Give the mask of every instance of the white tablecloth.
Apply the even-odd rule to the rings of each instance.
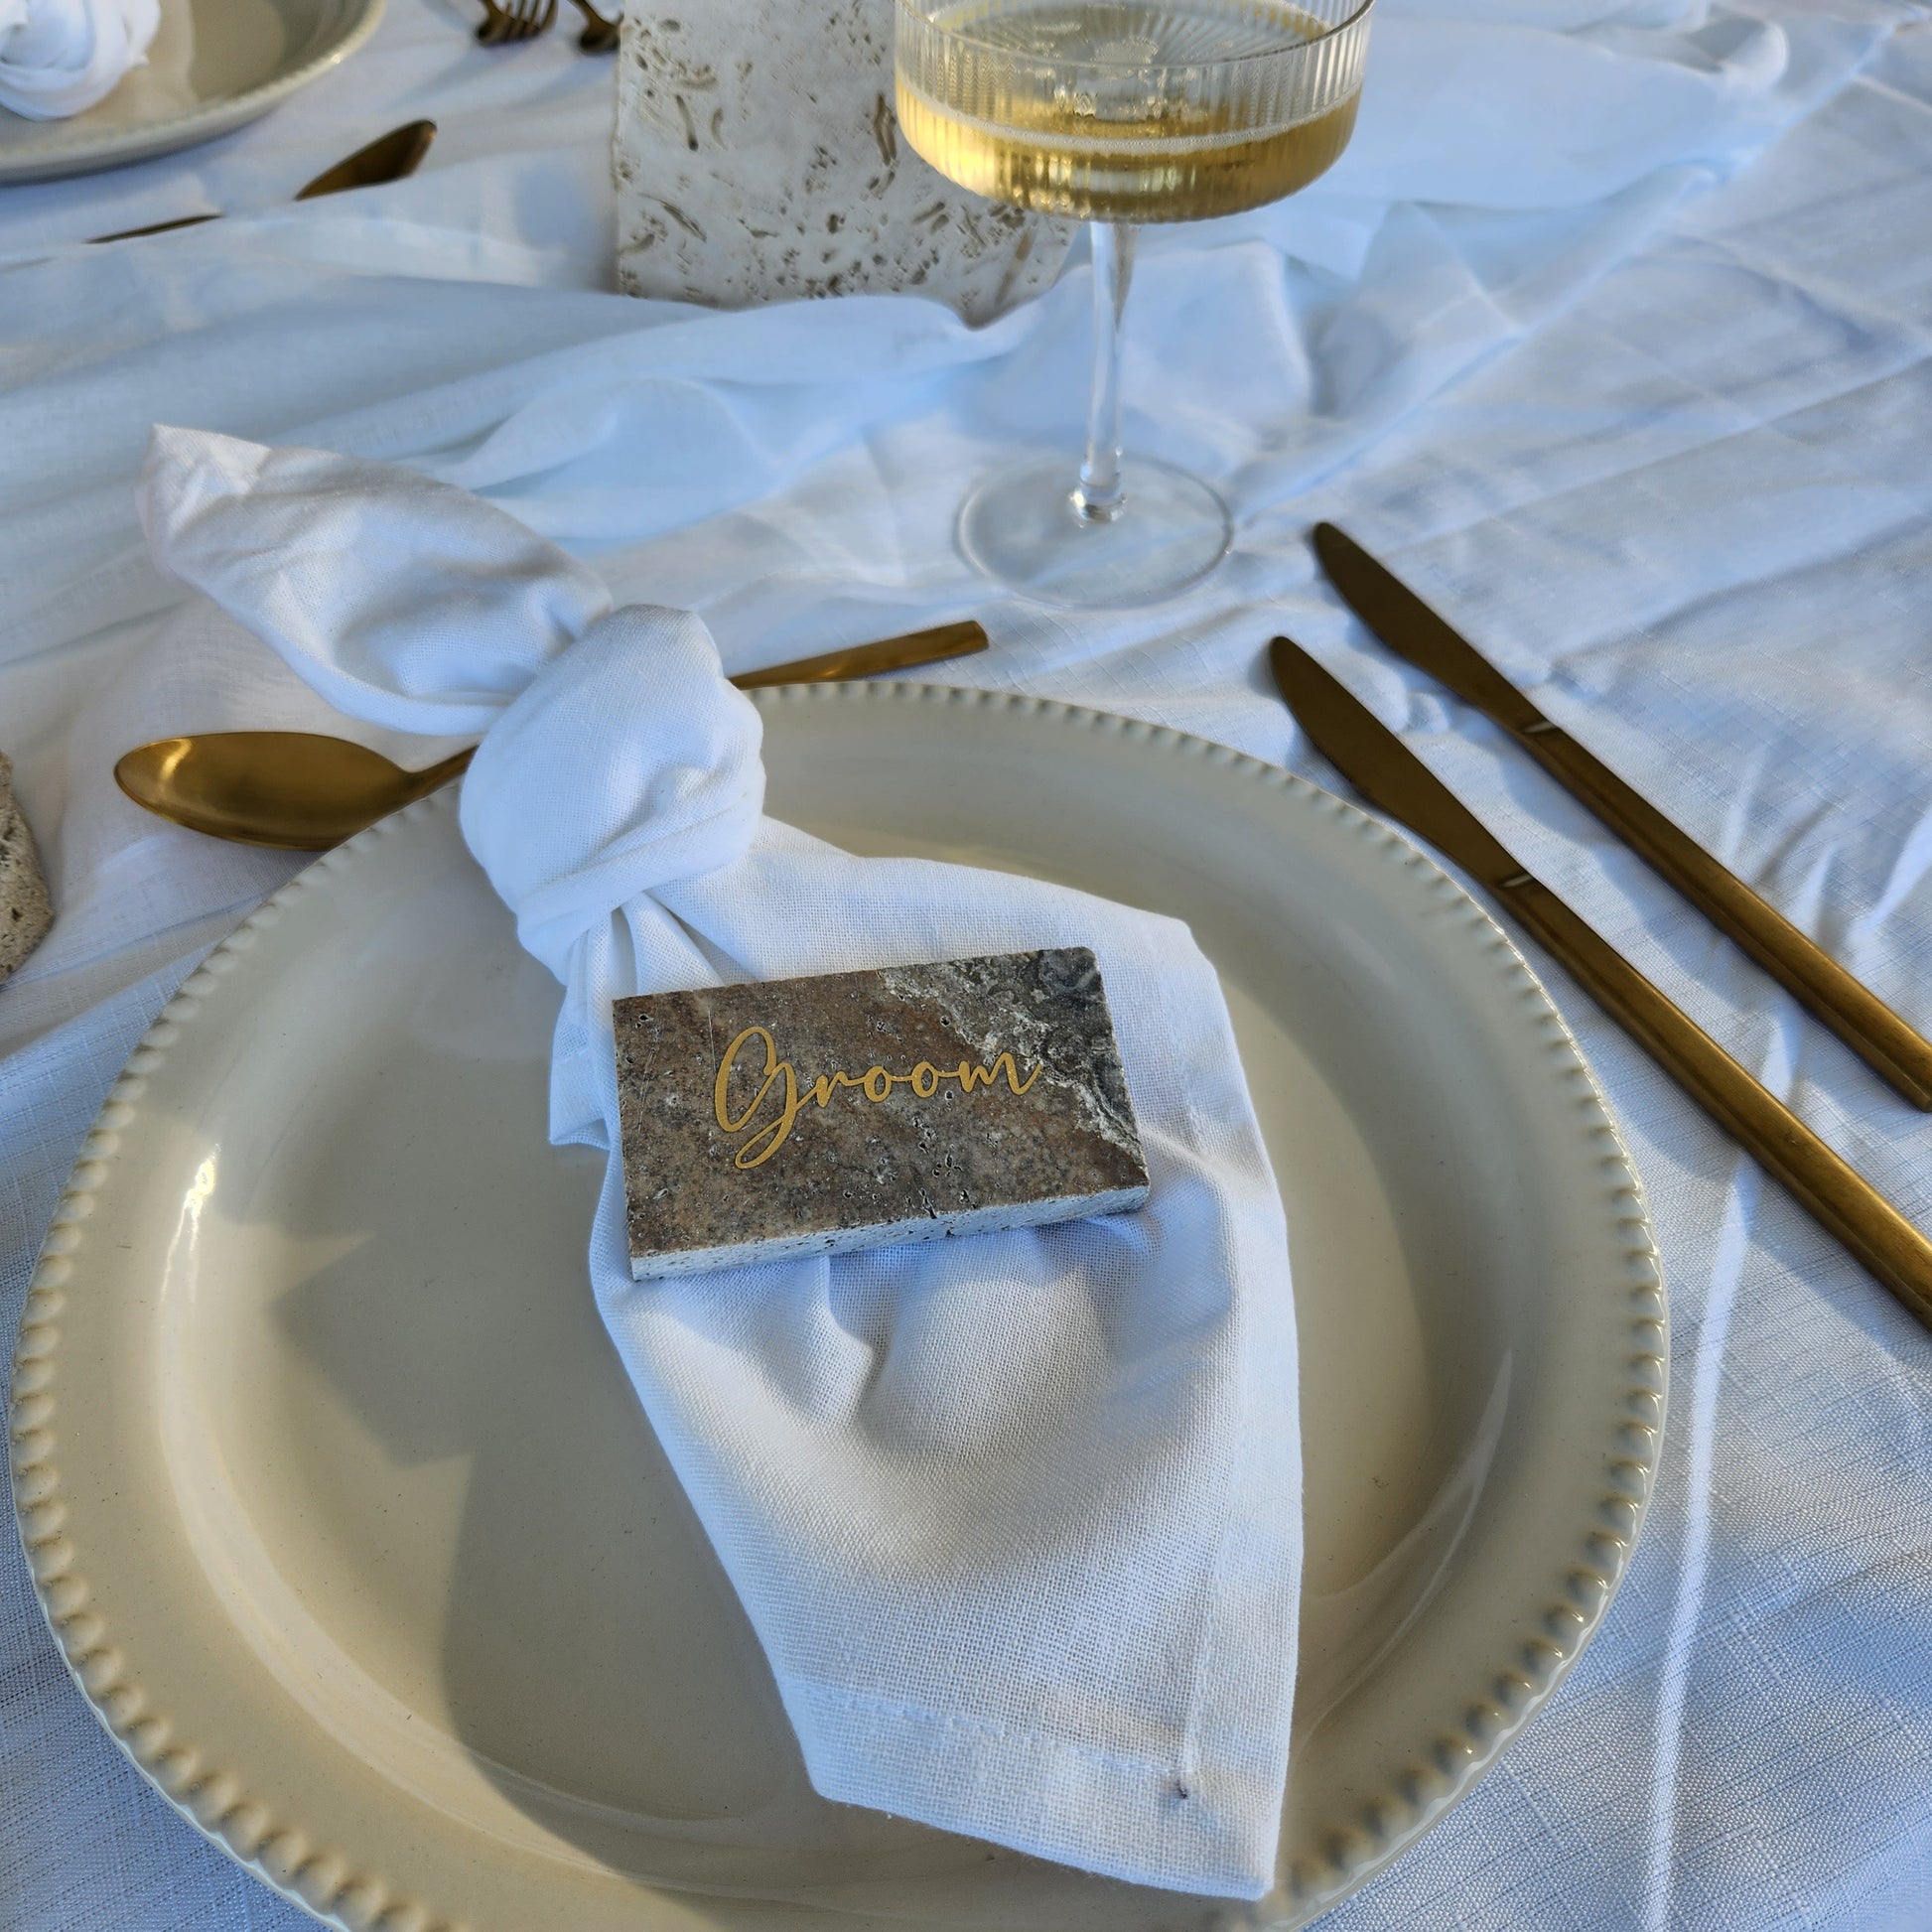
[[[445,0],[398,0],[371,49],[247,133],[135,171],[0,195],[0,738],[57,875],[89,881],[40,955],[0,995],[0,1319],[9,1327],[64,1173],[116,1066],[190,962],[289,868],[275,855],[128,837],[97,791],[114,713],[101,697],[175,596],[143,561],[127,489],[151,419],[409,460],[486,492],[594,560],[620,594],[701,607],[736,667],[977,610],[996,649],[947,675],[1097,704],[1198,732],[1331,781],[1266,687],[1259,651],[1282,628],[1334,664],[1538,871],[1922,1223],[1932,1226],[1932,1131],[1486,728],[1377,650],[1322,585],[1305,539],[1316,516],[1340,520],[1457,618],[1537,698],[1921,1026],[1932,1026],[1932,22],[1885,0],[1789,6],[1788,131],[1729,181],[1695,167],[1637,184],[1565,241],[1417,207],[1389,216],[1355,290],[1282,263],[1264,227],[1172,238],[1150,251],[1131,314],[1130,432],[1223,479],[1241,514],[1236,556],[1207,590],[1143,614],[1075,618],[987,599],[951,552],[946,524],[963,483],[1011,439],[1077,436],[1086,319],[1081,280],[979,336],[915,305],[822,305],[802,324],[699,317],[608,296],[608,69],[558,36],[508,54],[476,50]],[[1609,1091],[1647,1181],[1672,1285],[1675,1392],[1662,1480],[1632,1573],[1603,1630],[1550,1709],[1456,1814],[1325,1924],[1334,1928],[1917,1928],[1932,1912],[1932,1342],[1544,961],[1537,960]],[[295,1927],[310,1922],[213,1852],[129,1770],[68,1681],[10,1542],[0,1555],[0,1921],[23,1932]],[[358,141],[418,112],[443,126],[421,178],[350,202],[284,208],[286,192]],[[104,252],[68,246],[87,233],[215,206],[262,213]]]

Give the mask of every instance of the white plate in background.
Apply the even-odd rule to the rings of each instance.
[[[161,24],[143,67],[132,69],[104,99],[77,115],[51,121],[32,120],[0,107],[0,185],[84,173],[152,158],[226,133],[258,117],[357,50],[372,35],[383,14],[384,0],[161,0]]]

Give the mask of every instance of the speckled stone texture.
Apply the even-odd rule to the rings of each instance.
[[[1060,949],[624,999],[614,1004],[631,1273],[640,1280],[814,1252],[834,1252],[1129,1210],[1146,1202],[1148,1176],[1099,970],[1088,948]]]
[[[633,2],[624,10],[613,154],[618,209],[618,279],[623,292],[728,307],[865,291],[916,291],[948,304],[970,323],[985,322],[1052,283],[1068,246],[1072,225],[1001,206],[953,187],[902,141],[894,110],[895,0],[705,0],[703,5]]]
[[[0,755],[0,982],[4,982],[36,947],[52,925],[52,908],[31,832],[13,797],[11,763]]]

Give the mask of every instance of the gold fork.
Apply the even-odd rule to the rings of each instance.
[[[485,10],[485,21],[478,28],[476,37],[481,44],[487,46],[507,45],[538,37],[553,24],[558,0],[482,0]]]
[[[615,52],[621,43],[621,20],[608,20],[591,4],[591,0],[574,0],[588,23],[579,38],[579,49],[588,54],[602,54]]]

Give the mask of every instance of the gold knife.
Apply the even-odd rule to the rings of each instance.
[[[1284,636],[1270,644],[1270,665],[1286,703],[1313,743],[1369,802],[1425,839],[1490,890],[1632,1036],[1924,1324],[1932,1328],[1932,1246],[1907,1219],[1550,890],[1530,875],[1404,744],[1326,671]]]
[[[413,174],[427,153],[438,129],[432,120],[416,120],[388,132],[323,172],[299,190],[292,199],[302,201],[404,179]],[[89,238],[91,243],[103,243],[164,232],[220,218],[217,212],[209,212],[183,217]]]
[[[1337,527],[1322,522],[1314,530],[1314,546],[1327,577],[1348,605],[1387,646],[1499,725],[1563,785],[1755,960],[1903,1097],[1932,1110],[1932,1044],[1837,961],[1538,709],[1436,612]]]

